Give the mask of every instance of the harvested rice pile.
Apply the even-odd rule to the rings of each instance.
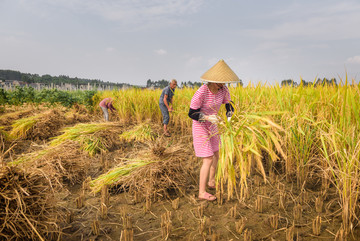
[[[174,190],[183,195],[185,191],[190,185],[195,185],[197,179],[194,174],[194,168],[191,164],[181,148],[174,150],[170,150],[166,153],[162,154],[161,159],[154,160],[154,156],[148,156],[141,160],[127,160],[121,165],[110,170],[91,182],[90,184],[94,192],[100,191],[103,185],[108,185],[119,192],[126,191],[138,198],[150,198],[154,200],[160,197],[169,196]]]
[[[59,230],[56,224],[58,217],[54,207],[55,200],[52,191],[49,186],[45,177],[39,172],[27,173],[20,169],[12,167],[3,167],[0,171],[0,240],[54,240],[59,234]]]
[[[85,105],[80,105],[76,103],[75,103],[72,108],[73,108],[74,111],[80,114],[88,114],[88,110],[83,106]]]
[[[63,113],[58,110],[54,109],[41,115],[41,117],[37,123],[34,126],[31,132],[29,133],[29,137],[33,140],[45,140],[58,134],[58,130],[64,125],[64,117]]]
[[[143,123],[133,127],[132,129],[125,131],[120,135],[120,139],[130,141],[135,140],[133,141],[143,142],[150,141],[154,141],[156,137],[156,133],[153,130],[149,124]]]
[[[9,125],[15,120],[23,118],[29,116],[33,111],[33,109],[27,109],[25,110],[17,111],[4,114],[1,115],[0,120],[0,125]]]
[[[89,122],[91,121],[91,117],[87,109],[82,105],[75,104],[72,109],[66,113],[65,114],[66,122],[68,125],[72,125],[76,123],[80,123]]]
[[[66,122],[69,126],[70,125],[77,123],[82,123],[89,122],[91,120],[88,114],[81,114],[74,112],[69,112],[65,114]]]
[[[56,135],[58,131],[65,123],[64,119],[64,115],[58,110],[54,109],[43,113],[15,121],[12,125],[13,128],[10,133],[10,137],[14,139],[32,140],[36,141],[41,140],[45,140]]]
[[[103,122],[105,123],[96,123],[78,124],[74,126],[65,128],[62,130],[63,134],[55,138],[51,141],[50,145],[55,146],[60,144],[68,140],[72,140],[78,142],[83,150],[84,150],[91,156],[102,151],[107,152],[113,148],[119,143],[119,139],[118,135],[122,130],[123,125],[120,123]]]
[[[20,166],[26,169],[38,169],[44,172],[53,187],[62,187],[64,181],[72,184],[81,183],[87,176],[91,161],[85,153],[81,151],[79,143],[69,140],[53,147],[47,147],[46,149],[28,154],[19,158],[13,162],[7,163],[11,166]]]
[[[145,198],[150,198],[155,200],[160,197],[169,196],[171,191],[176,190],[180,194],[184,195],[185,190],[196,182],[192,170],[187,166],[182,165],[187,160],[178,158],[179,159],[169,159],[153,162],[146,166],[136,169],[131,175],[125,176],[119,180],[120,189],[128,189],[129,193]]]

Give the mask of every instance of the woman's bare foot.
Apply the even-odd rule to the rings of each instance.
[[[208,188],[211,189],[216,189],[216,187],[215,182],[210,182],[209,180],[208,184]]]
[[[200,200],[215,201],[216,199],[217,198],[213,195],[209,193],[205,192],[201,194],[200,193],[198,197]]]

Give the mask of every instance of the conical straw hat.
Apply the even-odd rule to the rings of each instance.
[[[208,82],[221,83],[230,83],[239,82],[241,81],[238,77],[233,71],[225,62],[225,61],[221,59],[221,60],[217,62],[217,63],[201,76],[201,80]]]

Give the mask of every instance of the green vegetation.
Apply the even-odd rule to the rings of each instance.
[[[5,91],[4,89],[0,89],[0,106],[9,105],[14,105],[19,106],[25,103],[36,104],[40,104],[44,103],[51,106],[59,104],[65,107],[72,107],[75,103],[84,105],[88,108],[92,108],[94,104],[91,98],[95,95],[96,91],[62,91],[55,89],[43,89],[39,91],[34,90],[34,88],[30,87],[17,87],[12,91]]]

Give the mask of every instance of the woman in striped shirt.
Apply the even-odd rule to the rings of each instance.
[[[206,192],[206,185],[210,189],[215,189],[215,175],[219,157],[220,138],[217,124],[219,120],[217,114],[222,104],[225,104],[227,116],[231,116],[234,110],[230,103],[231,99],[229,91],[225,84],[231,82],[238,82],[240,80],[232,70],[227,65],[223,60],[221,60],[202,76],[201,79],[208,82],[200,87],[193,96],[190,104],[189,117],[193,119],[192,127],[193,143],[196,157],[202,157],[203,163],[200,170],[199,191],[198,198],[210,201],[216,200],[215,196]]]

